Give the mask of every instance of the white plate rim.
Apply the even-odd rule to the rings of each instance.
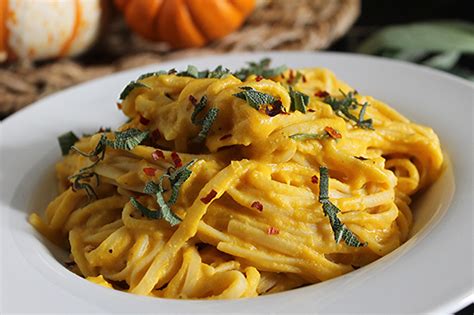
[[[255,53],[243,53],[200,57],[198,58],[192,58],[170,61],[157,65],[152,65],[126,71],[108,76],[84,83],[74,87],[67,89],[60,93],[49,96],[40,101],[33,104],[27,108],[12,115],[3,121],[0,125],[3,131],[6,125],[13,121],[20,119],[25,112],[30,112],[43,105],[40,104],[51,102],[51,99],[67,94],[69,92],[88,88],[94,85],[101,84],[104,80],[108,80],[146,69],[154,67],[162,67],[166,68],[166,64],[183,63],[193,63],[205,59],[216,57],[231,59],[237,57],[246,60],[255,60],[263,56],[267,56],[274,57],[279,55],[312,54],[316,55],[320,58],[324,59],[326,57],[337,56],[340,58],[349,58],[384,61],[382,63],[395,64],[401,67],[411,68],[442,79],[453,82],[459,85],[463,85],[468,88],[473,89],[473,85],[467,81],[439,71],[420,66],[410,64],[403,62],[380,58],[342,53],[329,53],[291,52],[259,52]],[[461,296],[450,301],[445,301],[439,308],[430,310],[437,312],[452,311],[457,307],[461,307],[468,303],[472,300],[472,292],[466,292],[466,296]],[[2,211],[2,223],[5,223],[4,216],[4,211]],[[357,86],[357,82],[350,82],[348,83]],[[472,147],[472,130],[471,132],[471,149]],[[2,201],[6,200],[2,195]]]

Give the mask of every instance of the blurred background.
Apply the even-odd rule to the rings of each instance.
[[[467,80],[474,81],[474,12],[472,0],[290,0],[55,0],[0,0],[0,120],[45,96],[79,83],[125,69],[172,59],[229,52],[271,50],[324,50],[368,54],[409,61],[451,73]],[[470,305],[458,314],[474,314],[474,307]]]

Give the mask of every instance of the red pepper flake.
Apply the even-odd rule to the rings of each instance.
[[[279,229],[278,229],[274,227],[270,226],[269,228],[268,226],[267,233],[269,235],[275,235],[279,234]]]
[[[200,199],[204,204],[209,204],[212,200],[215,196],[216,198],[217,192],[215,190],[211,190],[208,194],[208,195]]]
[[[305,84],[307,81],[307,79],[305,75],[302,75],[302,80]]]
[[[177,153],[173,151],[171,154],[171,157],[174,164],[176,168],[178,168],[182,166],[183,164],[182,165],[182,161],[181,159]]]
[[[147,168],[143,168],[143,172],[147,175],[150,176],[154,176],[156,172],[156,169],[151,167],[145,167]]]
[[[164,153],[160,150],[155,150],[151,155],[152,159],[156,161],[157,160],[161,159],[165,159]]]
[[[291,69],[290,68],[289,77],[287,80],[287,84],[292,84],[295,78],[294,71],[295,70]]]
[[[282,104],[281,100],[277,100],[271,104],[270,104],[265,107],[265,112],[268,116],[273,117],[279,114],[284,113],[284,108]]]
[[[263,205],[258,201],[254,201],[251,205],[251,207],[256,209],[260,211],[263,211]]]
[[[116,104],[118,109],[121,110],[122,108],[122,104],[117,102]]]
[[[315,175],[314,174],[311,178],[311,182],[314,184],[318,184],[318,177]]]
[[[258,82],[262,80],[263,78],[263,76],[259,75],[257,75],[255,79],[256,82]]]
[[[150,122],[150,120],[142,116],[140,116],[140,118],[139,122],[143,125],[148,125]]]
[[[330,96],[330,94],[326,91],[320,90],[316,92],[315,92],[314,96],[318,97],[323,98]]]
[[[193,95],[189,95],[189,100],[193,106],[196,106],[198,101],[197,100]]]
[[[342,138],[342,135],[337,131],[333,128],[329,126],[326,126],[324,129],[331,137],[335,139],[339,139]]]
[[[315,112],[315,110],[313,109],[307,109],[308,112]]]
[[[281,78],[284,79],[285,79],[285,77],[284,73],[281,73]]]
[[[232,134],[225,134],[227,135],[223,135],[219,140],[224,140],[229,138],[232,137]]]

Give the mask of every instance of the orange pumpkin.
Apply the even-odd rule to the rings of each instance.
[[[225,36],[240,27],[246,18],[252,11],[255,6],[255,0],[115,0],[116,5],[124,14],[127,23],[133,31],[150,40],[168,42],[172,47],[177,48],[197,47],[202,46],[208,42]]]
[[[101,0],[69,0],[65,1],[49,0],[0,0],[0,61],[16,59],[29,59],[33,60],[74,55],[81,53],[91,46],[98,36],[103,12]]]

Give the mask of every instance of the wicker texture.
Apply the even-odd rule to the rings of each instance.
[[[143,40],[129,32],[120,17],[113,19],[98,45],[89,53],[79,58],[53,61],[40,65],[24,62],[3,66],[0,70],[0,115],[5,116],[49,94],[84,81],[117,71],[134,67],[178,58],[213,54],[234,51],[289,50],[317,50],[326,48],[337,39],[346,33],[360,13],[360,0],[259,0],[255,10],[241,29],[200,49],[172,50],[164,43],[154,43]]]

